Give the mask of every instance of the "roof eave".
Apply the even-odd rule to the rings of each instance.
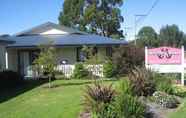
[[[57,47],[70,46],[68,47],[73,46],[75,46],[76,47],[85,45],[90,46],[92,45],[97,46],[115,46],[122,45],[126,45],[129,43],[120,43],[116,44],[109,43],[105,44],[60,44],[52,45]],[[37,48],[40,46],[38,45],[31,45],[27,46],[7,46],[7,48]]]

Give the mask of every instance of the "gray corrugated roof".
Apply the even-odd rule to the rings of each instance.
[[[14,41],[6,38],[7,37],[4,37],[0,36],[0,43],[4,43],[8,44],[9,43],[14,43]]]
[[[17,37],[15,36],[9,37],[9,39],[13,40],[17,43],[11,44],[7,47],[35,47],[40,45],[41,44],[45,44],[52,40],[53,44],[53,45],[60,46],[69,46],[86,45],[114,45],[127,44],[127,42],[123,40],[114,40],[110,38],[105,37],[97,35],[92,35],[88,34],[84,35],[76,34],[71,34],[67,35],[42,35],[24,36]]]
[[[70,34],[74,33],[87,34],[84,32],[82,32],[78,30],[66,27],[66,26],[59,25],[51,22],[47,22],[45,23],[40,25],[27,30],[21,32],[14,35],[19,36],[32,35],[36,35],[37,33],[37,35],[41,33],[49,30],[55,28],[53,29],[57,29],[70,33]]]

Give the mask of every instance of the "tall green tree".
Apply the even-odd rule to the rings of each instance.
[[[65,0],[63,5],[63,9],[60,13],[59,17],[58,18],[60,24],[63,25],[70,27],[77,27],[77,25],[80,25],[80,21],[82,16],[82,13],[84,4],[84,0]]]
[[[143,27],[139,30],[138,35],[137,44],[140,46],[156,47],[159,45],[158,35],[155,30],[151,27],[150,26],[147,26]]]
[[[183,43],[184,45],[185,39],[186,41],[184,33],[181,31],[177,25],[168,25],[166,26],[161,28],[160,31],[159,37],[161,42],[161,45],[171,46],[176,47],[180,47]]]
[[[119,38],[123,37],[123,33],[121,29],[120,31],[120,23],[124,21],[123,17],[121,15],[120,7],[123,3],[123,0],[65,0],[63,5],[63,9],[60,13],[59,18],[59,23],[66,26],[75,27],[83,31],[94,33],[105,36]]]

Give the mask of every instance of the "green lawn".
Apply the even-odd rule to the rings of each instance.
[[[50,89],[48,88],[47,87],[47,83],[43,84],[38,82],[31,82],[31,83],[19,88],[2,92],[0,94],[0,118],[77,118],[79,114],[82,109],[82,104],[81,106],[82,100],[83,90],[87,84],[91,84],[92,81],[88,80],[57,80],[52,83],[54,87]],[[103,81],[106,83],[115,83],[117,82],[111,81]]]
[[[178,108],[178,109],[175,110],[177,111],[170,113],[169,118],[186,118],[186,99],[185,99],[183,104],[181,104]]]

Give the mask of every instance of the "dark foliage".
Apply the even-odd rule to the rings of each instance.
[[[114,37],[119,39],[123,39],[124,38],[122,29],[121,31],[120,29],[121,25],[120,25],[124,20],[123,16],[121,15],[120,6],[122,6],[123,2],[123,0],[65,0],[63,6],[63,10],[60,12],[59,17],[59,23],[62,25],[79,29],[79,30],[91,33],[95,33],[101,35],[103,35],[109,37]]]
[[[137,47],[133,45],[129,45],[127,46],[121,46],[117,48],[115,48],[114,53],[112,59],[113,63],[116,67],[116,70],[117,74],[122,75],[128,74],[135,66],[142,66],[144,63],[144,49],[142,48]]]
[[[97,114],[106,106],[104,105],[111,103],[113,101],[116,94],[115,90],[112,89],[112,85],[107,86],[97,82],[94,82],[96,83],[92,86],[90,86],[88,85],[85,90],[84,101],[85,109],[94,113]]]
[[[23,78],[20,76],[21,75],[16,72],[11,71],[7,70],[6,71],[0,72],[0,89],[9,88],[18,86],[23,83]]]
[[[132,70],[129,74],[129,78],[132,89],[132,91],[133,91],[135,95],[142,96],[150,96],[155,92],[156,88],[156,84],[154,80],[154,77],[153,72],[152,72],[149,70],[145,69],[145,67],[139,68],[140,67],[136,67],[136,68]]]

